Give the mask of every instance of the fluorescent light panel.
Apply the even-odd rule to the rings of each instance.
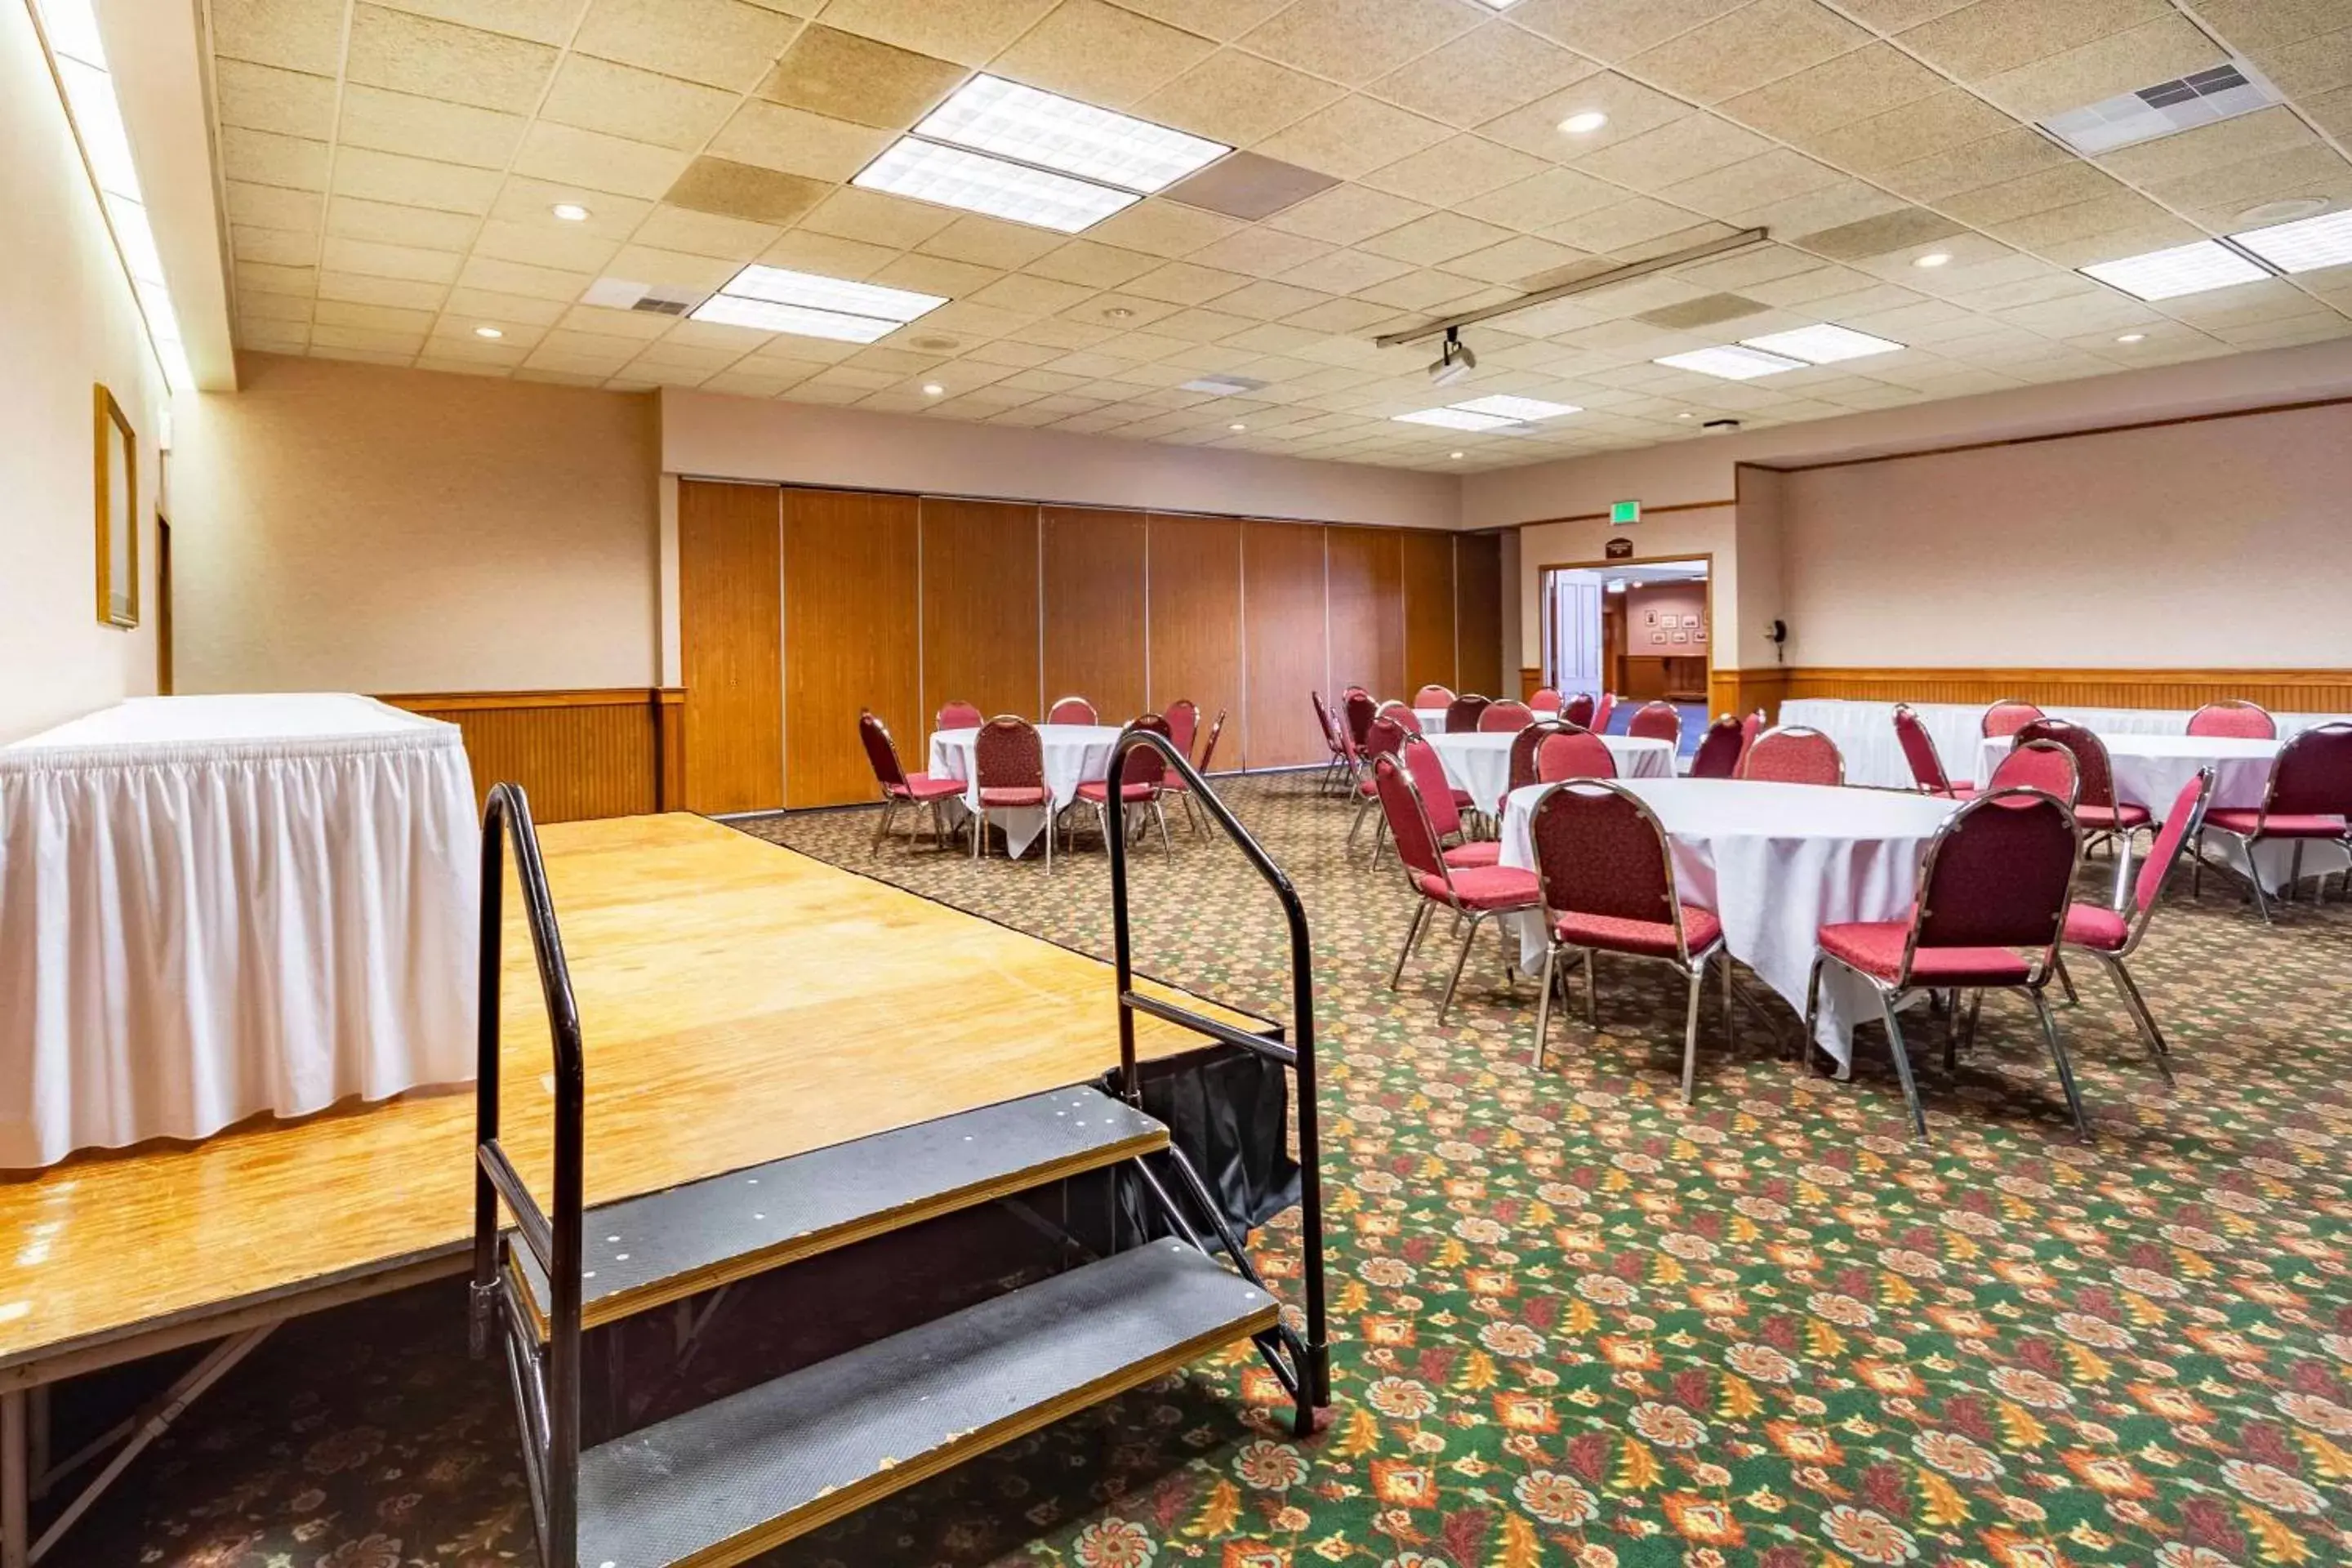
[[[1741,381],[1806,367],[1802,361],[1763,351],[1733,345],[1722,345],[1658,358],[1653,363],[1731,380]]]
[[[887,148],[852,180],[855,185],[1067,233],[1077,233],[1142,198],[1139,195],[908,136]]]
[[[782,304],[881,319],[905,324],[948,302],[947,298],[762,265],[749,265],[721,288],[722,293]]]
[[[2143,300],[2156,301],[2259,280],[2271,275],[2262,267],[2215,240],[2206,240],[2083,267],[2079,271]]]
[[[1495,395],[1448,405],[1454,410],[1496,416],[1517,422],[1528,422],[1562,416],[1581,411],[1580,406],[1513,395]]]
[[[1832,324],[1818,324],[1741,341],[1746,347],[1820,365],[1901,350],[1907,345]]]
[[[1143,194],[1155,193],[1232,151],[1228,146],[993,76],[978,75],[916,126],[914,134]]]
[[[1467,431],[1489,431],[1518,425],[1520,421],[1515,418],[1448,406],[1427,409],[1393,416],[1396,421],[1428,425]]]
[[[2282,271],[2291,274],[2352,263],[2352,209],[2259,228],[2230,236],[2231,240]]]
[[[693,320],[764,331],[864,343],[872,342],[898,329],[902,323],[883,319],[847,314],[722,293],[712,296],[690,313]]]

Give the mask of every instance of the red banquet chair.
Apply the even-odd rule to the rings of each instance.
[[[1739,761],[1745,747],[1745,725],[1742,720],[1727,714],[1716,719],[1703,737],[1693,758],[1688,775],[1694,778],[1728,779],[1736,776]]]
[[[1107,850],[1112,831],[1127,831],[1127,810],[1149,805],[1159,824],[1164,854],[1173,853],[1161,799],[1167,771],[1165,760],[1157,750],[1147,744],[1134,747],[1127,754],[1122,772],[1118,813],[1115,828],[1108,778],[1082,782],[1077,787],[1073,804],[1091,805],[1096,811]],[[1160,714],[1146,713],[1126,727],[1125,732],[1151,730],[1174,742],[1168,721]]]
[[[1400,700],[1391,700],[1381,704],[1377,711],[1379,716],[1391,719],[1409,734],[1421,734],[1423,728],[1420,721],[1412,707]]]
[[[1528,700],[1526,705],[1533,711],[1557,715],[1563,706],[1562,694],[1556,689],[1546,686],[1538,688]]]
[[[2001,700],[1989,706],[1981,719],[1981,731],[1984,738],[1997,738],[2011,736],[2027,723],[2045,716],[2038,706],[2021,700]]]
[[[1393,991],[1401,983],[1402,968],[1429,927],[1433,912],[1442,908],[1467,925],[1438,1009],[1437,1021],[1443,1025],[1481,923],[1489,916],[1534,909],[1539,897],[1535,872],[1496,865],[1455,867],[1447,862],[1409,767],[1395,755],[1381,755],[1373,761],[1373,779],[1388,832],[1394,837],[1408,884],[1418,900],[1389,984]],[[1507,984],[1516,974],[1507,932],[1499,924]]]
[[[1473,732],[1480,730],[1483,714],[1493,704],[1490,699],[1475,694],[1465,694],[1458,697],[1447,706],[1445,731],[1449,733]]]
[[[1604,691],[1601,695],[1598,706],[1589,727],[1594,733],[1606,733],[1610,721],[1617,705],[1618,700],[1613,694]]]
[[[1365,772],[1356,789],[1358,803],[1347,840],[1347,852],[1351,855],[1354,842],[1366,816],[1380,811],[1381,799],[1373,770],[1380,757],[1395,755],[1407,733],[1391,720],[1377,717],[1370,727],[1369,737],[1360,754],[1360,764]],[[1377,826],[1371,850],[1376,862],[1385,831],[1385,823]]]
[[[1191,785],[1179,774],[1167,773],[1161,783],[1163,795],[1174,795],[1179,800],[1189,825],[1197,835],[1200,831],[1200,818],[1203,814],[1197,811],[1194,805]],[[1196,765],[1197,770],[1205,776],[1211,770],[1217,744],[1226,720],[1226,710],[1220,710],[1211,726]]]
[[[1339,719],[1345,734],[1357,750],[1359,766],[1369,766],[1368,762],[1362,755],[1369,740],[1370,726],[1378,715],[1378,703],[1362,688],[1350,688],[1342,694]]]
[[[1947,775],[1931,733],[1911,708],[1899,702],[1895,709],[1893,720],[1897,738],[1919,788],[1929,795],[1966,800],[1977,793],[1973,783],[1955,783]]]
[[[1469,839],[1463,814],[1475,806],[1469,792],[1453,786],[1436,749],[1418,733],[1403,736],[1397,753],[1405,763],[1446,863],[1456,869],[1498,864],[1501,847],[1499,841]]]
[[[1428,710],[1443,710],[1449,707],[1455,698],[1455,693],[1443,684],[1430,683],[1423,686],[1414,695],[1412,705],[1414,709]]]
[[[2276,722],[2270,713],[2258,704],[2241,700],[2224,700],[2204,705],[2190,715],[2185,733],[2191,736],[2276,740]]]
[[[935,776],[924,772],[909,775],[903,769],[887,727],[869,710],[861,710],[858,723],[861,741],[882,792],[884,807],[873,838],[872,852],[877,853],[900,806],[912,805],[919,814],[927,807],[931,814],[935,842],[944,844],[947,826],[943,803],[961,795],[966,784],[950,776]]]
[[[1671,703],[1659,700],[1650,702],[1635,712],[1629,723],[1626,733],[1632,737],[1678,743],[1681,736],[1682,721],[1680,710]]]
[[[1049,708],[1045,721],[1051,724],[1094,725],[1097,723],[1097,710],[1090,700],[1081,696],[1072,695],[1057,700]]]
[[[1745,716],[1741,721],[1741,748],[1738,761],[1743,771],[1748,755],[1759,735],[1769,725],[1764,712],[1760,709]]]
[[[1617,777],[1613,755],[1600,737],[1582,730],[1566,729],[1543,740],[1536,751],[1537,783],[1550,784],[1574,779],[1612,779]]]
[[[2050,740],[2027,740],[2004,755],[1988,780],[1987,793],[2006,789],[2037,789],[2061,799],[2072,811],[2080,791],[2080,773],[2074,752]]]
[[[1482,732],[1499,732],[1517,731],[1535,721],[1535,712],[1526,704],[1511,701],[1499,701],[1487,706],[1479,716],[1477,728]]]
[[[1189,762],[1192,757],[1199,722],[1197,707],[1190,699],[1180,699],[1167,706],[1162,714],[1166,726],[1166,732],[1178,750]]]
[[[958,700],[950,700],[939,709],[935,730],[978,729],[987,721],[977,706]]]
[[[2186,846],[2196,834],[2206,815],[2215,778],[2214,769],[2203,768],[2183,786],[2168,813],[2134,884],[2131,898],[2114,908],[2076,901],[2070,906],[2063,931],[2064,945],[2089,952],[2107,968],[2167,1083],[2172,1080],[2167,1044],[2125,963],[2142,941],[2164,886]]]
[[[1699,1008],[1707,963],[1725,953],[1725,1032],[1730,1030],[1731,977],[1721,924],[1715,913],[1681,900],[1665,832],[1646,805],[1617,783],[1577,780],[1554,785],[1537,800],[1528,821],[1538,871],[1547,946],[1536,1025],[1534,1064],[1539,1070],[1546,1062],[1549,1013],[1562,952],[1582,953],[1589,1028],[1599,1028],[1593,954],[1600,952],[1668,963],[1688,980],[1682,1086],[1685,1104],[1693,1100]]]
[[[2352,857],[2352,724],[2339,721],[2304,731],[2282,746],[2269,781],[2263,804],[2258,808],[2221,808],[2208,810],[2198,838],[2199,885],[2201,881],[2204,833],[2217,830],[2238,842],[2257,907],[2267,923],[2272,914],[2252,855],[2256,844],[2271,840],[2292,841],[2295,847],[2286,889],[2291,894],[2301,878],[2304,844],[2335,842]],[[2347,887],[2352,887],[2352,869],[2347,869]]]
[[[1938,830],[1923,855],[1916,900],[1908,919],[1822,925],[1808,984],[1804,1039],[1813,1039],[1822,970],[1832,963],[1867,983],[1880,1001],[1890,1047],[1916,1134],[1927,1139],[1927,1121],[1896,1012],[1916,991],[2010,989],[2024,992],[2037,1011],[2073,1120],[2084,1139],[2091,1136],[2069,1062],[2043,992],[2054,975],[2080,851],[2073,816],[2058,797],[2033,790],[1990,791],[1961,806]],[[1946,1069],[1954,1064],[1954,1040],[1947,1034]]]
[[[1342,732],[1319,692],[1310,691],[1310,699],[1317,720],[1329,752],[1328,760],[1318,774],[1318,791],[1328,793],[1337,781],[1353,772],[1352,749],[1343,741]]]
[[[1565,700],[1559,711],[1561,721],[1582,729],[1591,729],[1597,706],[1596,697],[1589,693],[1578,693]]]
[[[990,817],[998,811],[1035,809],[1045,812],[1045,867],[1050,876],[1054,849],[1053,800],[1045,778],[1043,743],[1034,725],[1016,715],[999,715],[981,726],[973,746],[973,783],[979,807],[973,820],[973,858],[984,858]]]
[[[1843,783],[1843,762],[1833,741],[1822,731],[1801,726],[1788,726],[1765,731],[1748,747],[1742,761],[1739,776],[1745,780],[1836,786]]]
[[[2036,740],[2053,742],[2073,752],[2077,766],[2078,786],[2073,810],[2087,850],[2102,838],[2120,845],[2116,882],[2118,895],[2128,880],[2134,834],[2153,820],[2147,807],[2135,803],[2120,803],[2116,796],[2111,763],[2106,748],[2095,731],[2066,721],[2044,717],[2028,721],[2012,735],[2012,745]]]
[[[1513,792],[1539,783],[1538,762],[1540,747],[1550,737],[1577,732],[1557,720],[1538,720],[1520,730],[1514,739],[1508,752],[1507,789]],[[1502,803],[1491,803],[1491,808],[1499,814]],[[1482,809],[1490,808],[1488,803],[1482,803]]]

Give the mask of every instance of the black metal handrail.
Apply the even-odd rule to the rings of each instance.
[[[584,1111],[584,1073],[581,1024],[526,793],[518,785],[502,782],[490,789],[485,805],[482,839],[478,1008],[478,1112],[471,1341],[477,1357],[487,1352],[491,1313],[501,1310],[499,1245],[500,1201],[514,1213],[519,1233],[546,1272],[551,1295],[542,1431],[526,1436],[543,1440],[544,1453],[528,1452],[543,1559],[556,1568],[572,1568],[576,1550],[576,1499],[580,1434]],[[538,1205],[500,1145],[500,1013],[505,850],[510,838],[552,1045],[554,1117],[552,1219]],[[511,1324],[507,1345],[518,1390],[536,1377]]]
[[[1129,725],[1116,742],[1108,765],[1106,799],[1120,803],[1127,756],[1140,744],[1155,748],[1275,893],[1285,912],[1290,952],[1292,1013],[1288,1043],[1255,1036],[1175,1003],[1139,994],[1134,987],[1125,833],[1115,827],[1108,835],[1122,1091],[1130,1103],[1140,1104],[1133,1015],[1139,1011],[1291,1068],[1297,1075],[1304,1308],[1312,1406],[1330,1404],[1317,1101],[1312,947],[1303,902],[1290,879],[1246,830],[1186,755],[1163,733]]]

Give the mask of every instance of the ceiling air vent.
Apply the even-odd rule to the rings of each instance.
[[[1217,374],[1202,377],[1182,384],[1182,389],[1223,396],[1233,396],[1261,390],[1268,384],[1265,381],[1235,375]]]
[[[615,278],[604,278],[593,282],[583,296],[582,303],[671,317],[684,317],[704,299],[704,291],[676,285],[654,285]]]
[[[2042,122],[2042,128],[2079,153],[2093,156],[2225,121],[2284,102],[2280,92],[2249,63],[2234,58],[2221,65],[2057,115]]]

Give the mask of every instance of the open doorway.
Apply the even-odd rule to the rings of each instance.
[[[1707,557],[1544,567],[1542,574],[1544,680],[1565,693],[1612,691],[1620,699],[1608,728],[1621,733],[1635,711],[1649,701],[1671,701],[1683,712],[1683,753],[1693,753],[1707,725],[1711,665],[1712,609]]]

